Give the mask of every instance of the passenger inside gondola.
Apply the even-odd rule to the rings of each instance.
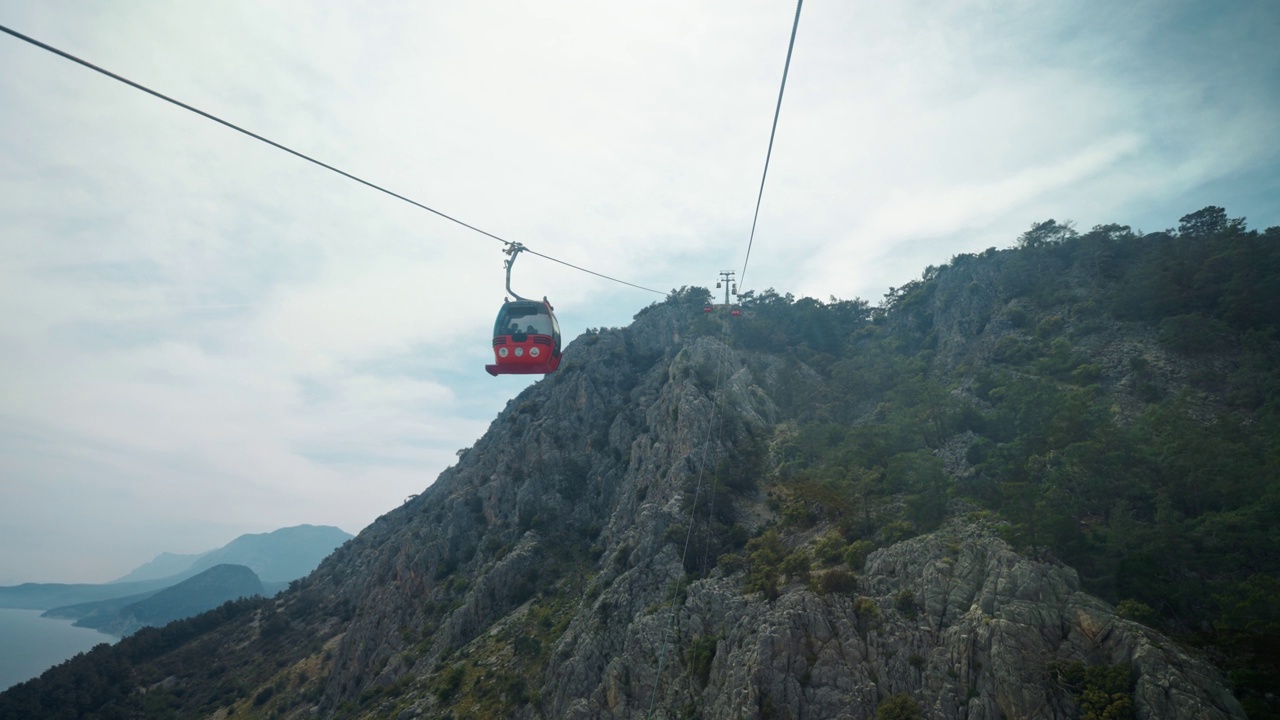
[[[505,326],[505,334],[511,335],[526,334],[536,334],[549,335],[553,334],[551,319],[549,315],[537,312],[537,308],[532,308],[526,312],[524,309],[512,307],[507,310],[509,314],[508,322]]]

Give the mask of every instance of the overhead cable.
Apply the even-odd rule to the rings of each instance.
[[[739,274],[739,284],[743,283],[750,256],[764,189],[781,107],[788,73],[793,51],[803,0],[798,0],[785,63],[772,127],[761,181],[746,254],[742,270]]]
[[[215,115],[178,100],[69,53],[0,24],[0,31],[155,97],[196,114],[278,149],[368,187],[427,211],[453,223],[510,246],[515,243],[419,202],[331,165],[258,134]],[[667,293],[624,281],[574,265],[547,255],[528,250],[532,254],[611,281],[662,295]]]
[[[645,291],[666,295],[666,293],[605,275],[571,263],[525,248],[526,252],[577,270],[621,284]]]

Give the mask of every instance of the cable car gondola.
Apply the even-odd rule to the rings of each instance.
[[[503,374],[545,374],[553,372],[558,368],[561,357],[561,337],[558,323],[549,302],[544,298],[541,302],[522,299],[504,302],[495,323],[493,345],[496,363],[484,366],[487,372],[495,376]]]
[[[512,243],[506,251],[512,257],[504,263],[507,271],[507,291],[515,300],[506,299],[498,315],[494,326],[493,349],[496,363],[485,366],[486,371],[493,376],[505,374],[549,374],[559,367],[561,356],[561,333],[552,306],[545,297],[540,301],[523,298],[510,289],[511,270],[518,253],[525,248],[518,243]]]

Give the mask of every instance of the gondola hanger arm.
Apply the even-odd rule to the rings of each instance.
[[[511,272],[519,253],[526,249],[521,243],[515,242],[509,242],[504,251],[509,257],[504,262],[504,266],[506,270],[506,291],[518,301],[528,301],[529,299],[521,296],[511,288]]]

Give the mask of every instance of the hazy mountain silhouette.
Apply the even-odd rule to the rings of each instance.
[[[263,533],[242,535],[223,547],[204,553],[189,555],[164,553],[114,582],[98,584],[28,583],[0,588],[0,607],[45,610],[60,608],[60,617],[77,617],[82,605],[146,594],[171,586],[219,564],[243,565],[254,571],[266,587],[278,587],[311,572],[321,560],[353,536],[338,528],[330,526],[301,525]],[[152,577],[160,571],[174,571],[164,577]]]
[[[171,578],[179,575],[190,569],[199,559],[213,551],[208,551],[204,553],[188,554],[177,554],[165,552],[122,577],[112,581],[112,583],[132,582]]]
[[[353,536],[334,526],[299,525],[267,533],[242,535],[223,547],[201,555],[179,576],[188,577],[220,564],[243,565],[253,570],[262,582],[287,582],[304,576],[309,573],[330,553]]]
[[[78,626],[85,627],[120,636],[128,635],[145,626],[159,626],[212,609],[230,600],[257,595],[265,595],[264,587],[257,575],[249,568],[243,565],[219,564],[171,586],[142,597],[132,596],[127,603],[120,600],[97,603],[74,623]]]

